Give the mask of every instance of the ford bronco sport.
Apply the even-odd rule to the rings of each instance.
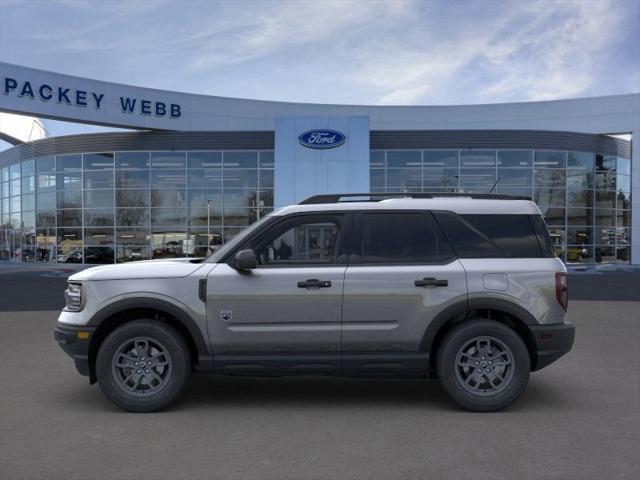
[[[574,326],[566,321],[567,279],[565,265],[556,257],[539,208],[530,201],[498,194],[369,194],[320,195],[276,211],[250,226],[206,259],[153,260],[90,268],[69,277],[65,308],[59,317],[54,337],[75,362],[78,371],[99,385],[110,401],[127,410],[139,412],[159,410],[177,398],[192,371],[234,375],[311,375],[437,377],[445,391],[458,405],[473,411],[494,411],[508,406],[524,391],[530,372],[543,368],[570,350],[574,339]]]

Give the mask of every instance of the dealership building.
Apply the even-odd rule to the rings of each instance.
[[[570,264],[640,264],[640,216],[640,94],[539,102],[451,106],[352,106],[278,102],[218,97],[167,91],[111,83],[0,63],[0,112],[129,129],[115,132],[75,135],[20,141],[0,126],[0,138],[15,145],[0,152],[0,260],[39,262],[104,263],[181,256],[205,256],[271,210],[319,193],[380,192],[496,193],[531,197],[541,208],[559,256]]]

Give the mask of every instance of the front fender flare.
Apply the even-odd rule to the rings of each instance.
[[[87,325],[97,327],[106,319],[112,316],[127,310],[138,309],[150,309],[165,312],[173,317],[187,330],[195,345],[198,359],[198,370],[205,371],[213,370],[213,359],[208,345],[201,329],[193,318],[180,307],[166,300],[155,298],[149,298],[139,297],[137,298],[127,298],[118,300],[103,307],[91,317]]]

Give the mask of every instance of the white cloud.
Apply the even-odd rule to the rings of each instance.
[[[315,61],[326,53],[326,42],[333,42],[351,30],[371,23],[375,23],[376,19],[397,17],[405,13],[408,3],[404,0],[356,1],[351,0],[333,0],[329,1],[290,1],[280,4],[275,9],[272,2],[256,3],[257,9],[251,9],[250,14],[242,13],[235,19],[233,27],[220,31],[215,23],[196,37],[202,54],[193,60],[194,69],[215,68],[229,64],[242,62],[294,49],[304,45],[317,45],[302,54],[307,56],[306,61]],[[266,8],[259,8],[262,4]]]
[[[221,95],[297,101],[388,104],[439,104],[537,100],[640,90],[640,35],[638,27],[639,3],[635,0],[491,1],[449,2],[405,0],[355,1],[215,1],[163,2],[147,1],[73,2],[0,2],[0,59],[85,76],[155,87]]]
[[[409,87],[402,87],[389,93],[380,99],[379,104],[398,105],[407,105],[412,103],[417,98],[423,98],[430,88],[427,84],[423,86]]]
[[[428,25],[422,33],[423,45],[431,44],[433,48],[425,48],[418,43],[409,47],[401,42],[387,44],[384,55],[389,61],[374,57],[375,62],[362,62],[357,77],[372,87],[387,90],[381,94],[379,102],[408,104],[419,102],[433,103],[433,98],[461,98],[470,103],[477,103],[516,100],[538,100],[578,96],[587,91],[598,78],[595,74],[595,56],[615,41],[622,12],[607,1],[567,1],[560,2],[515,3],[504,9],[489,28],[478,28],[470,20],[459,25],[458,32],[468,28],[468,34],[454,34],[455,41],[442,40],[433,44]],[[472,89],[452,95],[447,94],[450,85],[473,85]],[[358,54],[361,59],[372,59],[365,45]]]
[[[600,0],[596,2],[576,1],[559,2],[553,10],[548,5],[540,3],[532,5],[527,13],[530,20],[514,35],[494,40],[484,55],[497,78],[481,89],[481,96],[490,101],[517,97],[523,100],[537,100],[572,97],[584,93],[597,78],[595,74],[595,55],[615,40],[617,31],[616,26],[621,20],[621,12],[610,2]]]

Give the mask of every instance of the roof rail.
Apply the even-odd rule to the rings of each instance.
[[[388,199],[401,198],[424,199],[443,198],[447,198],[451,197],[456,198],[486,199],[501,200],[531,200],[531,197],[500,194],[479,193],[439,192],[418,192],[414,193],[400,192],[385,192],[383,193],[358,193],[326,194],[316,195],[306,198],[297,204],[302,205],[332,203],[338,203],[342,201],[350,202],[375,202]]]

